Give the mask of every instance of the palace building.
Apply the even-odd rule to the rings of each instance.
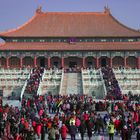
[[[0,33],[0,36],[5,42],[0,44],[0,63],[1,67],[8,68],[14,68],[26,66],[30,66],[32,67],[37,66],[46,67],[50,68],[54,66],[60,68],[71,68],[75,67],[79,68],[84,67],[84,68],[88,67],[97,68],[108,65],[111,67],[118,67],[122,66],[128,68],[140,68],[140,32],[130,28],[124,25],[114,18],[111,13],[109,8],[105,7],[104,12],[43,12],[40,6],[36,11],[35,15],[28,21],[23,25],[15,29],[3,32]]]

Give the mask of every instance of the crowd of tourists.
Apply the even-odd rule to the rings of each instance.
[[[111,68],[107,66],[108,67],[102,67],[101,71],[102,71],[104,82],[105,80],[105,84],[107,89],[107,98],[110,99],[118,99],[116,100],[122,99],[122,95],[117,79],[116,80],[115,75],[112,69],[113,68]]]
[[[90,97],[85,95],[81,95],[59,96],[61,95],[53,96],[51,94],[46,96],[37,96],[35,95],[31,98],[25,99],[24,97],[21,102],[21,108],[6,105],[2,106],[2,99],[0,105],[0,136],[2,140],[34,140],[39,138],[42,140],[58,140],[61,138],[65,140],[70,134],[71,140],[75,140],[75,136],[79,136],[81,140],[84,140],[84,136],[87,136],[91,140],[97,135],[108,135],[110,140],[113,140],[114,135],[118,135],[124,140],[131,140],[132,134],[136,133],[137,140],[140,140],[140,104],[137,102],[130,102],[129,100],[119,101],[115,101],[113,102],[105,100],[101,101],[96,101]],[[99,111],[107,111],[104,115],[100,114]]]
[[[58,139],[66,140],[69,136],[72,140],[76,140],[76,136],[77,137],[82,140],[85,140],[85,135],[90,140],[97,136],[102,136],[102,139],[106,134],[109,138],[109,140],[113,140],[115,135],[123,140],[131,140],[132,136],[135,134],[137,140],[140,140],[140,95],[132,95],[131,93],[127,95],[122,95],[117,81],[113,72],[111,68],[105,66],[102,70],[103,76],[107,90],[107,97],[104,99],[99,101],[90,96],[86,95],[69,95],[65,96],[48,94],[43,96],[37,96],[36,93],[43,74],[44,70],[43,68],[34,68],[31,73],[31,75],[27,82],[26,92],[33,96],[30,98],[22,98],[21,103],[21,108],[7,105],[9,104],[3,105],[3,101],[4,100],[0,99],[0,138],[3,140],[34,140],[38,139],[45,140],[60,140]],[[55,74],[53,70],[51,75]]]
[[[42,77],[43,71],[44,73],[44,68],[40,67],[35,67],[37,68],[33,68],[31,72],[30,77],[27,82],[26,92],[29,94],[34,93],[35,95],[38,88],[40,81]]]

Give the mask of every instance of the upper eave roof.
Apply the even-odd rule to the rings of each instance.
[[[34,16],[28,21],[23,25],[15,29],[3,32],[0,33],[1,38],[2,37],[140,37],[140,32],[125,26],[115,19],[110,13],[106,12],[46,12],[48,13],[40,12],[36,12]]]

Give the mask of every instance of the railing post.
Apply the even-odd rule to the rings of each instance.
[[[83,94],[85,94],[85,90],[84,83],[83,73],[83,69],[81,69],[82,78],[82,82]]]
[[[59,92],[59,96],[62,92],[62,88],[64,77],[64,69],[62,69],[62,73],[60,86]]]
[[[101,69],[98,71],[100,72],[101,80],[103,81],[103,85],[105,93],[105,97],[107,94],[107,92],[105,84],[103,77],[103,75]]]

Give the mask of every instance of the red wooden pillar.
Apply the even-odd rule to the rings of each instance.
[[[61,60],[61,67],[64,68],[64,57],[62,57]]]
[[[96,57],[96,69],[100,68],[99,67],[99,59],[100,58]]]
[[[48,68],[50,68],[51,67],[50,58],[49,56],[48,58]]]
[[[9,58],[6,58],[6,68],[9,68]]]
[[[109,65],[112,69],[112,58],[109,58],[109,62],[111,63]]]
[[[83,57],[82,60],[82,67],[85,68],[85,57]]]
[[[124,66],[126,69],[127,66],[127,64],[126,59],[128,58],[124,57]]]
[[[138,64],[137,65],[138,69],[140,69],[140,55],[137,59]]]
[[[23,66],[23,59],[24,58],[20,57],[20,68],[24,67]]]
[[[34,67],[38,66],[37,65],[37,59],[35,55],[34,57]]]

